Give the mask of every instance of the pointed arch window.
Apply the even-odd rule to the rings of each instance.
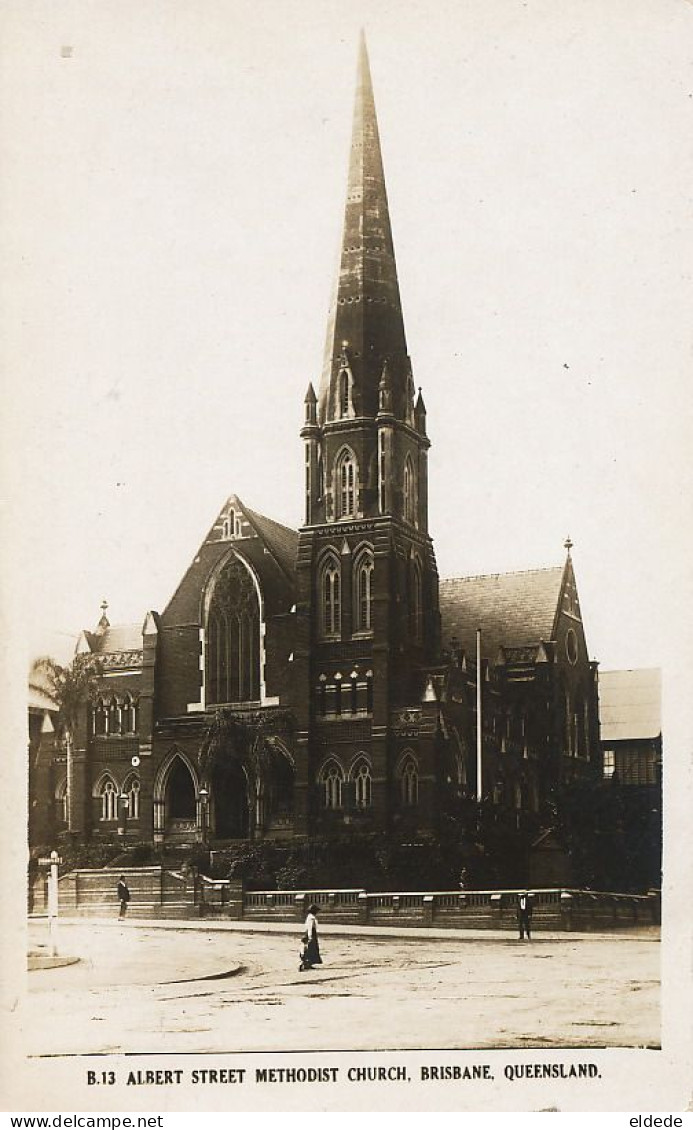
[[[136,732],[136,707],[135,702],[128,691],[121,707],[121,731],[128,734]]]
[[[341,370],[339,377],[339,402],[340,416],[344,417],[348,416],[350,403],[350,389],[349,374],[347,370]]]
[[[400,797],[402,805],[406,807],[412,807],[418,805],[419,780],[417,764],[413,756],[409,755],[403,762],[400,772]]]
[[[93,731],[95,736],[105,736],[108,732],[108,712],[104,700],[99,698],[94,706],[93,715]]]
[[[67,779],[65,776],[59,784],[56,790],[55,794],[57,813],[57,818],[60,823],[67,824],[68,820],[68,802]]]
[[[411,636],[415,641],[420,642],[423,635],[423,581],[421,565],[416,556],[410,561],[409,580],[409,608],[410,630]]]
[[[340,766],[334,761],[329,761],[323,769],[320,778],[321,796],[323,809],[342,809],[344,775]]]
[[[134,777],[129,782],[125,790],[128,801],[127,815],[130,820],[138,820],[140,816],[140,783],[138,778]]]
[[[365,550],[357,559],[354,575],[353,607],[354,611],[354,632],[372,632],[372,586],[374,567],[373,553],[369,550]]]
[[[344,451],[338,459],[336,467],[336,491],[337,513],[338,518],[353,517],[356,512],[356,466],[354,457],[350,451]]]
[[[323,564],[320,575],[321,621],[322,636],[329,638],[338,638],[341,633],[341,571],[339,561],[330,554]]]
[[[361,809],[371,807],[372,803],[372,778],[370,765],[366,759],[364,758],[358,760],[353,769],[351,774],[354,785],[354,802],[356,807]]]
[[[110,701],[109,705],[108,730],[109,734],[116,734],[120,733],[120,727],[121,723],[120,714],[120,708],[114,695]]]
[[[260,699],[260,606],[256,588],[249,571],[235,556],[226,566],[216,582],[208,613],[206,637],[206,676],[207,700],[208,704],[254,701]]]
[[[117,818],[117,803],[118,793],[114,783],[110,778],[107,778],[103,784],[100,792],[101,808],[100,821],[115,821]]]
[[[403,512],[405,521],[413,525],[416,525],[416,484],[414,466],[410,455],[407,454],[404,465],[403,480]]]

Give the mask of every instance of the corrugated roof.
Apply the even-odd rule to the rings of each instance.
[[[43,689],[35,683],[30,683],[28,690],[28,706],[30,711],[37,712],[57,712],[57,707],[55,703]]]
[[[473,658],[476,651],[476,631],[479,626],[482,631],[482,653],[485,658],[495,659],[501,646],[519,648],[551,639],[560,593],[564,568],[560,566],[550,568],[508,573],[446,579],[440,582],[440,606],[443,642],[446,647],[455,635],[467,654]]]
[[[601,736],[603,742],[655,738],[661,734],[661,671],[657,669],[637,669],[633,670],[599,671],[599,691]]]

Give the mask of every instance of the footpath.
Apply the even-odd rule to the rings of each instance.
[[[151,919],[137,918],[125,919],[84,916],[70,917],[60,915],[59,925],[111,927],[119,928],[178,931],[198,931],[206,934],[214,932],[265,935],[301,935],[302,921],[264,921],[209,919]],[[345,923],[318,922],[320,936],[364,938],[388,940],[393,938],[416,941],[494,942],[520,943],[514,930],[389,926],[373,926]],[[623,939],[659,942],[661,934],[660,926],[641,926],[608,931],[577,932],[536,930],[533,934],[533,941],[558,943],[583,942]],[[46,915],[33,915],[28,917],[30,923],[46,922]]]

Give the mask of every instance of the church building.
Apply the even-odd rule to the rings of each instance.
[[[449,801],[474,797],[518,814],[537,812],[556,785],[600,773],[596,664],[589,661],[570,549],[556,568],[440,580],[428,520],[428,420],[407,346],[368,56],[361,40],[340,267],[329,323],[326,362],[316,391],[309,383],[302,407],[303,483],[302,524],[296,532],[256,512],[233,494],[225,501],[167,605],[135,625],[111,626],[106,606],[95,630],[82,632],[76,650],[99,661],[98,693],[84,705],[68,763],[64,743],[44,723],[33,754],[33,842],[47,843],[64,831],[91,840],[118,832],[127,840],[167,847],[264,839],[282,840],[384,831],[407,838],[432,834]]]

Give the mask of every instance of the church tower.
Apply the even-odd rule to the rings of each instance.
[[[317,396],[311,383],[304,401],[305,510],[297,558],[297,647],[294,655],[295,701],[299,718],[298,817],[306,828],[337,826],[353,810],[359,820],[381,828],[389,823],[396,785],[391,723],[394,710],[419,704],[426,684],[424,668],[437,661],[439,649],[438,576],[428,528],[426,411],[420,389],[417,396],[406,341],[371,77],[365,39],[361,36],[340,268],[329,318],[324,365]]]

